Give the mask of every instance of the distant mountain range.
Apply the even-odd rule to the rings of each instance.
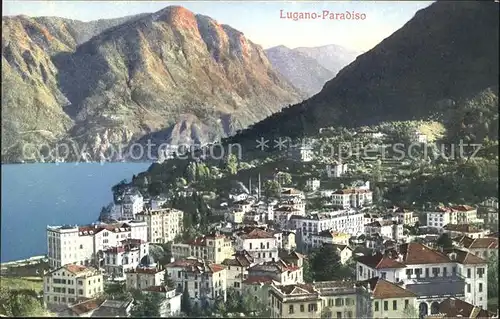
[[[2,163],[26,159],[25,146],[43,143],[53,145],[70,141],[76,141],[75,157],[85,147],[89,157],[97,160],[109,146],[155,139],[154,143],[198,143],[212,141],[221,136],[229,135],[278,111],[285,106],[301,101],[306,96],[274,70],[262,48],[248,40],[241,32],[203,15],[196,15],[183,7],[171,6],[154,13],[116,19],[85,22],[53,17],[32,18],[20,16],[2,18]]]
[[[303,47],[292,49],[282,46],[273,47],[265,50],[269,60],[276,70],[291,82],[296,87],[305,92],[310,96],[318,93],[326,82],[331,79],[344,67],[353,61],[361,53],[346,49],[336,45],[328,45],[319,47]]]
[[[472,97],[489,88],[498,88],[499,25],[498,14],[498,3],[490,2],[456,2],[437,1],[426,8],[418,11],[413,18],[402,27],[372,49],[356,58],[356,60],[340,71],[335,78],[327,82],[322,90],[308,100],[284,109],[226,141],[252,144],[256,137],[266,137],[271,140],[280,136],[296,137],[317,133],[318,128],[337,125],[348,126],[371,125],[386,121],[426,119],[440,111],[438,105],[455,105],[455,103],[437,103],[445,101],[459,102]]]

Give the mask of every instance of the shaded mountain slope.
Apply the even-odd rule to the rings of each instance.
[[[444,100],[458,101],[472,97],[489,87],[498,87],[498,3],[488,2],[451,2],[439,1],[420,11],[404,26],[371,50],[360,56],[352,63],[346,67],[333,79],[327,83],[321,92],[302,103],[290,107],[256,124],[241,134],[228,140],[234,141],[254,140],[256,136],[299,136],[305,133],[314,133],[321,127],[336,125],[352,126],[373,124],[382,121],[424,119],[438,112],[437,102]]]

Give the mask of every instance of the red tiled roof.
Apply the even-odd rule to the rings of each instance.
[[[245,284],[250,284],[248,285],[257,284],[264,284],[273,282],[273,278],[268,276],[250,276],[242,282]]]
[[[282,292],[283,294],[288,295],[292,294],[292,292],[301,292],[298,294],[306,294],[317,293],[317,291],[315,290],[313,285],[309,284],[292,284],[290,285],[285,285],[277,286],[276,288]]]
[[[475,208],[467,205],[459,205],[455,206],[451,206],[450,208],[457,211],[465,211],[463,212],[468,211],[475,210]]]
[[[250,232],[246,234],[242,234],[240,237],[243,239],[257,239],[274,238],[274,236],[273,234],[263,230],[257,228],[255,229],[254,229]]]
[[[418,243],[409,243],[400,245],[400,251],[403,256],[403,263],[407,265],[418,264],[444,263],[449,262],[449,258],[444,254],[436,250],[434,250],[422,244]]]
[[[385,256],[379,253],[374,254],[376,255],[368,256],[361,256],[356,259],[360,262],[364,264],[371,268],[377,269],[396,268],[404,268],[406,267],[403,263],[399,262],[393,258],[388,257],[390,256]]]
[[[81,265],[72,264],[68,264],[61,267],[63,268],[70,272],[74,274],[77,274],[88,271],[95,271],[95,269],[90,267],[81,266]]]
[[[80,315],[85,314],[98,308],[103,304],[105,300],[100,298],[96,299],[92,299],[81,302],[81,303],[70,306],[71,311],[78,315]]]
[[[441,302],[439,306],[439,313],[444,314],[449,318],[456,318],[460,317],[467,318],[492,318],[495,314],[479,308],[464,301],[456,298],[450,298]]]
[[[368,193],[372,191],[364,189],[359,189],[353,188],[355,189],[344,189],[335,191],[333,194],[344,195],[351,194],[364,193]]]
[[[462,264],[486,264],[489,263],[485,260],[471,253],[464,251],[456,249],[455,249],[451,252],[456,254],[456,261]],[[447,255],[450,256],[450,254]]]
[[[376,277],[367,280],[359,283],[366,283],[370,285],[370,289],[373,291],[373,295],[375,299],[401,298],[410,297],[416,297],[417,295],[412,292],[386,280]]]

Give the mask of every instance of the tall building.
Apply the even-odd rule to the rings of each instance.
[[[148,231],[148,236],[147,241],[151,243],[166,243],[170,241],[173,241],[176,236],[182,233],[183,229],[183,217],[184,213],[180,210],[168,208],[163,208],[165,209],[151,210],[147,209],[137,214],[136,217],[138,220],[146,222]]]
[[[110,224],[99,224],[84,226],[47,226],[47,242],[49,265],[52,268],[57,268],[67,264],[90,265],[96,265],[98,261],[96,256],[98,252],[111,247],[119,246],[122,240],[130,239],[147,240],[147,224],[142,222],[131,221],[129,222]]]

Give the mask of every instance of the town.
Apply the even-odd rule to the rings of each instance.
[[[170,189],[153,180],[158,175],[153,169],[180,169],[175,157],[153,165],[148,172],[113,186],[114,202],[102,209],[99,221],[89,225],[47,226],[47,268],[43,274],[43,303],[49,313],[61,316],[177,317],[188,316],[222,317],[323,318],[445,318],[451,317],[498,318],[498,311],[488,303],[497,298],[498,268],[498,199],[490,198],[477,205],[436,205],[414,210],[382,200],[374,176],[358,180],[352,164],[319,160],[313,141],[308,147],[301,145],[282,153],[276,162],[290,167],[267,174],[261,166],[240,162],[230,155],[220,168],[209,167],[202,161],[187,161],[180,174],[168,175],[173,180]],[[206,174],[212,174],[216,180],[230,180],[223,191],[211,184]],[[355,135],[372,140],[385,138],[380,134],[362,132]],[[241,181],[239,171],[259,172]],[[422,134],[414,134],[415,143],[428,143]],[[311,163],[324,163],[311,169]],[[383,178],[389,179],[391,168]],[[313,174],[305,172],[307,166]]]

